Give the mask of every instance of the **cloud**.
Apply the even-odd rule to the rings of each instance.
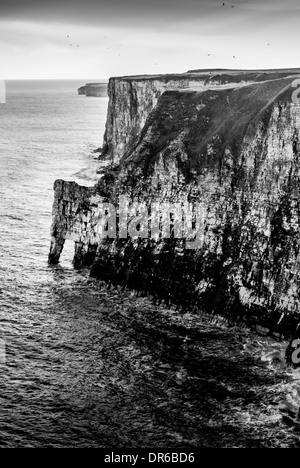
[[[143,29],[156,31],[161,33],[175,32],[183,34],[195,33],[200,27],[207,35],[218,34],[238,34],[242,24],[248,32],[255,20],[268,26],[275,14],[275,20],[294,17],[294,11],[299,11],[300,7],[298,0],[252,0],[234,0],[223,7],[223,1],[215,0],[82,0],[49,0],[45,2],[40,0],[0,0],[0,19],[19,20],[40,23],[53,23],[87,25],[100,28],[110,27],[114,28]],[[231,8],[231,4],[235,5],[235,9]]]
[[[75,23],[79,24],[102,25],[108,24],[116,26],[149,27],[165,26],[168,30],[174,21],[177,24],[194,18],[195,16],[221,18],[229,15],[234,16],[239,9],[224,8],[221,1],[217,0],[115,0],[49,0],[45,2],[40,0],[0,0],[0,18],[5,19],[13,19],[33,21]],[[239,5],[243,7],[249,7],[250,3],[244,0],[239,0]]]
[[[278,0],[234,0],[223,8],[223,1],[215,0],[116,0],[85,1],[55,0],[45,2],[34,0],[0,0],[0,51],[2,72],[7,76],[30,77],[50,77],[65,78],[89,76],[107,77],[111,75],[150,73],[182,72],[188,69],[216,67],[266,68],[270,67],[299,66],[297,53],[298,17],[295,13],[300,7],[294,0],[287,0],[283,3]],[[272,47],[267,47],[267,43],[272,43]]]
[[[300,9],[298,0],[251,0],[235,0],[228,2],[223,8],[223,1],[214,0],[67,0],[0,0],[0,19],[25,20],[31,22],[53,23],[87,25],[104,28],[109,27],[135,29],[142,28],[162,32],[176,32],[184,35],[189,33],[190,27],[201,28],[209,35],[217,33],[218,29],[221,34],[238,32],[241,24],[246,27],[256,20],[260,23],[264,22],[267,27],[275,14],[275,20],[280,19],[292,18]],[[234,10],[230,5],[235,5]]]

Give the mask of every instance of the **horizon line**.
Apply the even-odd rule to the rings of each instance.
[[[9,77],[11,78],[3,78],[4,81],[79,81],[94,80],[99,82],[102,81],[108,82],[109,78],[15,78]]]

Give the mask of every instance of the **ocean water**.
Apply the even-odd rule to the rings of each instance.
[[[71,315],[76,313],[76,307],[69,307],[68,300],[71,291],[81,284],[86,285],[86,272],[76,273],[72,267],[73,244],[68,245],[59,266],[51,269],[47,264],[53,197],[53,181],[58,178],[73,180],[85,185],[93,185],[97,179],[98,164],[93,153],[102,143],[108,101],[105,95],[101,98],[89,98],[77,95],[77,87],[84,85],[83,81],[33,81],[7,82],[7,103],[0,106],[0,308],[0,334],[2,354],[5,346],[6,356],[1,356],[0,371],[0,447],[12,446],[71,445],[76,442],[76,437],[62,436],[63,432],[58,429],[59,423],[66,424],[61,412],[66,410],[64,401],[68,400],[67,406],[72,405],[69,399],[69,391],[75,384],[79,368],[78,360],[84,359],[84,354],[69,357],[73,367],[72,371],[67,367],[68,353],[73,353],[76,343],[84,333],[83,321],[85,312],[79,311],[78,321]],[[82,439],[78,436],[77,443],[82,443]],[[71,392],[74,398],[77,392]]]
[[[77,447],[132,448],[256,447],[299,447],[299,438],[281,422],[279,403],[297,416],[300,392],[298,382],[287,383],[286,372],[272,373],[262,359],[269,363],[273,356],[284,355],[283,345],[258,338],[248,331],[231,330],[207,323],[198,314],[181,316],[177,311],[157,306],[148,298],[136,297],[133,293],[119,289],[110,290],[104,285],[90,280],[87,270],[75,271],[71,263],[74,247],[71,242],[67,242],[60,264],[50,267],[47,263],[50,244],[50,231],[54,179],[61,178],[92,186],[97,179],[98,164],[92,151],[101,146],[106,118],[107,98],[88,98],[77,95],[76,89],[88,80],[64,82],[7,82],[7,103],[0,106],[0,447]]]
[[[191,420],[195,418],[195,406],[187,399],[183,405],[182,392],[176,384],[183,374],[182,349],[186,328],[177,329],[178,316],[173,314],[157,316],[159,308],[146,298],[138,298],[129,291],[113,290],[90,280],[88,270],[75,271],[71,263],[75,244],[67,241],[59,266],[48,266],[47,261],[50,245],[50,232],[53,197],[53,184],[56,179],[74,180],[81,184],[92,185],[96,182],[99,164],[92,151],[102,145],[108,98],[89,98],[77,95],[77,88],[88,80],[77,82],[7,82],[7,103],[0,106],[0,343],[0,447],[102,447],[106,448],[182,446],[186,431],[183,425],[181,435],[181,415],[189,413]],[[188,446],[196,444],[187,440],[184,445]]]

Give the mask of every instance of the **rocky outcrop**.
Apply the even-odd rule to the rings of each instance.
[[[134,86],[129,79],[110,82],[110,116],[113,104],[123,113],[113,122],[108,122],[108,132],[119,155],[120,164],[105,174],[95,188],[89,189],[60,181],[56,183],[50,262],[58,262],[65,237],[74,238],[76,245],[75,261],[77,265],[92,263],[91,275],[103,280],[123,284],[168,303],[175,303],[184,310],[196,308],[227,315],[236,321],[244,319],[274,328],[276,324],[292,329],[299,313],[300,217],[299,191],[300,185],[300,105],[292,100],[293,84],[298,75],[285,78],[265,80],[245,85],[251,77],[245,77],[235,86],[222,84],[218,87],[193,90],[189,88],[165,92],[159,97],[152,97],[155,78],[140,82],[133,78]],[[152,220],[157,214],[152,206],[163,202],[180,208],[181,236],[176,229],[175,210],[166,213],[170,221],[170,235],[167,240],[161,231],[153,237]],[[120,144],[125,135],[126,112],[131,112],[131,123],[136,117],[137,127],[145,120],[142,130],[129,135],[122,153]],[[117,231],[103,238],[104,225],[110,226],[105,210],[109,203],[116,208]],[[132,222],[135,226],[136,237],[119,236]],[[160,228],[166,204],[158,208]],[[146,216],[141,216],[142,207],[141,202],[147,207]],[[141,104],[142,94],[147,105],[145,110]],[[139,92],[139,98],[132,102],[135,92]],[[125,210],[123,200],[129,203]],[[197,243],[190,247],[196,236]],[[189,217],[189,230],[186,222]]]
[[[109,103],[106,128],[103,147],[103,156],[109,156],[114,164],[118,164],[123,156],[136,144],[149,115],[157,104],[160,97],[164,92],[174,90],[193,90],[202,91],[206,90],[242,86],[256,82],[278,78],[290,75],[292,71],[276,71],[267,73],[261,70],[248,72],[234,71],[218,69],[190,72],[179,75],[137,76],[131,77],[111,78],[108,85]]]
[[[78,90],[78,94],[80,95],[84,95],[88,97],[105,97],[107,94],[107,83],[87,83],[86,85],[79,88]]]
[[[96,188],[89,188],[80,186],[74,182],[65,182],[62,180],[57,180],[54,185],[55,199],[53,209],[53,223],[51,233],[51,244],[49,258],[49,263],[54,264],[58,263],[62,251],[66,240],[71,239],[75,242],[75,251],[74,262],[75,266],[81,266],[91,264],[95,257],[95,250],[98,244],[98,234],[95,230],[97,222],[95,222],[95,213],[98,206],[104,199]]]

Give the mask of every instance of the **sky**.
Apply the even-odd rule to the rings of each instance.
[[[212,68],[236,68],[243,69],[300,67],[300,59],[297,46],[300,38],[300,0],[235,0],[231,2],[214,0],[15,0],[0,0],[0,79],[79,79],[83,78],[104,79],[114,76],[141,74],[181,73],[191,69]]]

